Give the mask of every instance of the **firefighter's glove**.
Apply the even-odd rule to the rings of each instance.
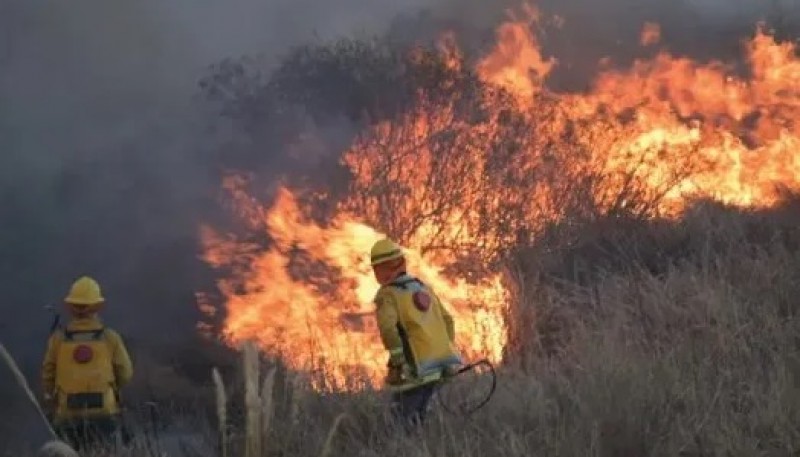
[[[400,353],[390,355],[387,365],[388,372],[386,379],[386,383],[390,385],[400,385],[405,383],[405,373],[407,370],[405,356],[401,353]]]
[[[401,367],[389,367],[387,376],[385,380],[388,385],[392,385],[394,386],[401,385],[405,383],[404,372],[402,365]]]

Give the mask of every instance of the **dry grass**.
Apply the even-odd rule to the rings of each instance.
[[[258,351],[252,342],[249,342],[244,345],[243,352],[243,366],[245,386],[245,408],[246,412],[245,425],[245,457],[257,457],[261,455],[262,451],[261,408],[263,403],[260,398],[259,387],[260,367]]]
[[[228,441],[227,426],[228,422],[227,407],[227,399],[226,390],[220,374],[216,367],[212,371],[212,377],[215,387],[216,410],[218,423],[218,436],[220,453],[222,457],[228,457]]]
[[[514,346],[507,362],[499,371],[498,392],[486,408],[470,419],[446,415],[436,404],[428,426],[419,438],[396,433],[385,416],[386,397],[377,392],[343,395],[294,394],[292,387],[275,394],[275,421],[263,435],[263,455],[321,456],[520,456],[795,456],[800,454],[800,386],[800,322],[797,317],[800,293],[800,225],[796,218],[736,215],[712,209],[700,212],[673,226],[645,224],[623,233],[595,233],[569,252],[549,254],[570,257],[572,265],[596,265],[570,278],[562,269],[548,270],[545,256],[520,268]],[[609,239],[621,244],[609,250]]]
[[[62,441],[49,441],[42,446],[37,452],[36,457],[79,457],[79,454]]]
[[[340,403],[331,398],[315,398],[316,407],[332,411],[320,417],[307,412],[298,427],[321,435],[336,413],[345,412],[354,419],[344,422],[331,455],[367,454],[409,456],[446,455],[477,456],[493,455],[614,456],[698,456],[729,455],[800,456],[800,320],[800,220],[793,211],[769,215],[744,215],[705,207],[676,224],[646,223],[635,230],[606,227],[572,250],[551,255],[571,257],[573,264],[600,265],[572,278],[528,263],[519,276],[518,339],[506,365],[501,369],[498,392],[486,409],[469,420],[445,415],[440,421],[436,415],[420,442],[382,433],[380,397],[369,393]],[[281,448],[299,451],[296,455],[314,455],[313,450],[287,437]],[[549,341],[548,351],[542,351],[542,340]]]
[[[254,343],[248,342],[243,345],[242,356],[245,389],[244,394],[245,417],[244,426],[245,432],[242,438],[245,457],[257,457],[269,454],[271,427],[274,411],[273,399],[276,373],[277,369],[273,366],[261,381],[262,364],[258,352]],[[227,413],[227,400],[223,382],[216,367],[213,371],[214,382],[217,387],[217,405],[221,454],[225,457],[228,453],[226,426],[228,420]],[[339,425],[347,415],[339,414],[334,420],[321,449],[320,456],[326,457],[331,455],[332,443]],[[290,401],[289,409],[292,413],[291,417],[299,418],[299,404],[295,395]],[[299,383],[295,381],[290,384],[297,387]]]
[[[588,242],[552,256],[570,257],[570,264],[596,266],[571,276],[540,252],[536,262],[524,257],[519,269],[513,346],[507,363],[498,370],[498,391],[484,410],[468,419],[445,414],[436,402],[428,425],[418,437],[399,434],[386,417],[386,397],[380,392],[319,395],[304,388],[301,379],[251,360],[245,388],[249,412],[219,419],[231,425],[229,456],[251,455],[258,446],[245,440],[253,435],[244,418],[259,418],[260,456],[392,456],[405,457],[460,456],[658,457],[741,456],[800,456],[800,319],[800,221],[793,215],[747,217],[706,210],[666,230],[644,225],[640,234],[617,237],[595,233]],[[609,239],[629,240],[614,253],[603,247]]]
[[[260,395],[261,405],[261,433],[262,437],[269,437],[271,430],[271,425],[274,413],[273,399],[276,368],[273,367],[265,377],[263,381]]]

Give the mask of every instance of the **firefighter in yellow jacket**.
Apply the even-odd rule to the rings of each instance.
[[[99,284],[91,277],[80,277],[72,286],[64,301],[70,315],[70,320],[65,327],[54,332],[49,339],[42,369],[42,380],[45,402],[50,408],[54,428],[61,437],[76,448],[82,448],[93,442],[108,440],[120,427],[119,389],[131,380],[133,369],[126,347],[119,334],[103,325],[97,314],[105,303]]]
[[[414,425],[423,422],[429,402],[439,381],[455,372],[462,362],[454,343],[455,332],[453,318],[431,288],[418,279],[408,274],[404,255],[400,246],[388,238],[376,242],[371,251],[371,263],[376,278],[381,286],[375,298],[378,326],[383,344],[389,353],[387,383],[393,392],[393,407],[396,417]]]

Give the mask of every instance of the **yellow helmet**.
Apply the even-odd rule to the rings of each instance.
[[[371,250],[370,257],[371,265],[373,266],[397,259],[402,258],[404,255],[400,246],[393,241],[387,238],[375,242]]]
[[[67,303],[75,305],[97,305],[104,302],[104,299],[101,293],[101,289],[98,283],[94,279],[84,276],[74,282],[67,297],[63,300]]]

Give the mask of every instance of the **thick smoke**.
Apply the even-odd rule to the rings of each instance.
[[[85,272],[100,277],[111,299],[107,313],[129,331],[175,325],[161,314],[192,309],[192,289],[177,292],[175,285],[187,286],[183,268],[197,259],[171,260],[169,250],[193,243],[199,217],[209,211],[219,185],[215,164],[207,163],[216,145],[212,136],[202,136],[207,119],[195,99],[198,81],[209,65],[229,56],[260,55],[267,62],[293,44],[349,34],[381,32],[397,13],[423,7],[429,1],[383,2],[346,0],[331,2],[262,1],[202,2],[177,0],[127,3],[90,0],[76,4],[13,0],[4,4],[0,20],[2,60],[0,136],[3,212],[3,306],[23,313],[3,313],[4,337],[18,353],[30,351],[13,343],[36,328],[47,329],[42,306],[57,303],[73,278]],[[174,301],[157,298],[164,293]]]
[[[44,305],[59,305],[72,280],[85,273],[100,279],[108,299],[107,322],[121,330],[134,350],[188,340],[196,332],[195,292],[214,283],[197,257],[197,230],[200,222],[212,220],[217,210],[218,172],[225,159],[214,154],[219,142],[229,140],[206,132],[209,116],[196,101],[197,82],[211,64],[229,56],[258,55],[267,63],[293,44],[357,32],[380,33],[397,13],[425,6],[428,1],[191,1],[182,0],[126,2],[117,1],[47,2],[40,0],[5,0],[0,3],[0,229],[0,297],[0,338],[17,358],[36,389],[38,385],[38,368],[51,319]],[[1,404],[10,405],[19,393],[4,368],[0,377]]]
[[[122,331],[135,349],[190,339],[197,319],[194,293],[213,284],[213,278],[197,258],[197,226],[224,216],[218,212],[219,171],[227,166],[223,145],[246,141],[221,128],[211,132],[207,128],[215,116],[196,100],[198,80],[205,75],[207,66],[228,57],[255,56],[269,66],[293,45],[339,37],[390,33],[407,40],[432,38],[444,27],[451,27],[484,44],[490,43],[493,28],[517,2],[486,0],[172,0],[52,2],[41,0],[0,0],[0,310],[0,339],[15,354],[34,385],[51,317],[42,307],[59,304],[70,283],[79,275],[91,274],[102,282],[108,299],[107,320]],[[587,82],[598,57],[621,54],[625,42],[636,41],[642,22],[649,19],[663,24],[665,41],[677,50],[709,57],[721,49],[730,55],[738,51],[738,38],[752,31],[755,20],[766,19],[786,28],[797,25],[800,7],[793,1],[698,0],[679,2],[628,0],[544,0],[539,4],[548,13],[560,13],[566,20],[561,34],[550,34],[544,42],[548,52],[560,57],[563,87],[577,89]],[[252,169],[278,172],[287,161],[279,151],[263,151],[264,164],[254,163]],[[17,395],[6,374],[0,375],[0,404],[6,405]]]

